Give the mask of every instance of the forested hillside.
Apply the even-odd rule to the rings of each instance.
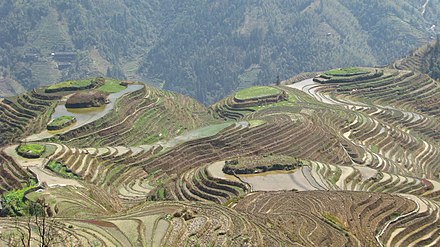
[[[394,62],[390,67],[405,70],[411,70],[416,71],[430,75],[433,79],[440,79],[440,37],[438,37],[434,42],[424,45],[413,51],[407,56]]]
[[[17,81],[27,89],[67,79],[103,75],[112,77],[146,81],[158,86],[193,96],[205,103],[211,103],[225,96],[233,90],[256,84],[267,84],[299,72],[323,70],[333,67],[361,65],[384,65],[428,41],[438,32],[435,26],[440,26],[440,0],[421,1],[411,0],[385,1],[373,0],[313,0],[291,1],[261,0],[219,0],[215,1],[199,0],[151,0],[147,1],[129,0],[101,1],[46,0],[24,1],[4,0],[0,5],[0,80],[0,85],[2,96],[22,90],[19,86],[6,85],[10,78]]]

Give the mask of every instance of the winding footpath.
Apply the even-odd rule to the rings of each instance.
[[[417,201],[417,200],[411,197],[412,198],[407,198],[415,202],[417,206],[414,210],[406,214],[398,216],[395,218],[387,222],[380,232],[375,236],[376,240],[379,244],[381,247],[385,247],[384,246],[380,238],[384,233],[389,226],[391,224],[403,218],[407,217],[416,213],[420,211],[420,205]]]
[[[430,2],[430,0],[426,0],[424,4],[422,6],[422,10],[421,14],[423,17],[426,11],[427,6]]]

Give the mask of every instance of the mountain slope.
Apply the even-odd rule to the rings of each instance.
[[[265,246],[318,246],[362,245],[412,246],[439,244],[440,202],[440,97],[440,84],[427,75],[412,71],[384,68],[350,67],[297,76],[278,85],[250,87],[236,92],[207,108],[189,97],[137,83],[102,78],[63,82],[0,101],[0,169],[1,215],[18,217],[0,217],[1,226],[0,239],[11,245],[30,233],[37,234],[38,215],[29,222],[27,217],[35,203],[43,208],[55,228],[52,238],[65,240],[59,245],[149,246],[153,245],[180,246],[184,245]],[[66,102],[92,90],[109,93],[106,105],[84,109],[66,109]],[[61,116],[73,116],[77,120],[67,127],[54,131],[45,131],[46,124],[55,122]]]
[[[440,41],[438,37],[435,42],[425,45],[419,48],[414,51],[408,56],[402,59],[396,61],[390,66],[399,69],[403,69],[417,71],[428,74],[435,79],[440,79]]]
[[[386,64],[429,39],[436,29],[429,29],[433,25],[439,26],[439,0],[432,0],[423,8],[421,2],[412,0],[382,1],[309,0],[293,3],[289,1],[175,1],[171,0],[142,2],[132,0],[120,1],[68,1],[38,0],[31,3],[6,0],[0,6],[1,17],[0,40],[0,66],[4,78],[10,77],[18,81],[27,89],[67,79],[88,77],[100,75],[146,81],[165,88],[192,96],[205,103],[213,103],[236,89],[250,86],[255,83],[266,84],[275,81],[278,75],[283,80],[289,75],[303,71],[314,71],[353,65],[369,65]],[[74,52],[76,56],[63,60],[49,54],[63,51]]]

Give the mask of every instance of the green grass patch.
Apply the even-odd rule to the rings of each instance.
[[[377,145],[373,144],[372,144],[370,148],[373,153],[378,153],[379,150]]]
[[[105,84],[98,88],[98,90],[107,93],[116,93],[121,91],[125,89],[126,87],[127,86],[120,85],[120,81],[112,79],[106,79],[106,80]]]
[[[231,126],[232,123],[231,122],[228,122],[224,123],[212,125],[211,125],[204,127],[201,128],[193,131],[194,132],[196,137],[199,138],[207,137],[212,136],[217,134],[224,129],[230,126]]]
[[[75,120],[75,117],[71,116],[62,116],[55,119],[48,124],[48,127],[55,127],[53,128],[61,127],[67,124],[67,123],[71,122]]]
[[[3,206],[2,215],[15,216],[20,216],[27,215],[29,212],[29,205],[24,201],[25,194],[28,190],[33,189],[37,187],[37,185],[35,181],[31,180],[29,184],[25,185],[22,189],[14,190],[7,192],[2,195],[2,202]]]
[[[79,179],[79,177],[75,174],[70,171],[67,167],[60,163],[55,161],[50,161],[47,165],[46,167],[53,172],[60,176],[64,178],[75,179]]]
[[[278,89],[273,87],[267,86],[254,86],[256,87],[252,87],[244,89],[239,91],[235,94],[235,98],[239,100],[246,100],[254,98],[260,98],[279,94],[282,92]]]
[[[345,233],[349,232],[348,231],[348,230],[344,224],[334,215],[328,212],[323,212],[322,215],[324,217],[324,221],[329,224],[333,226],[335,228]]]
[[[164,200],[165,198],[165,189],[162,187],[158,189],[157,195],[159,200]]]
[[[22,144],[18,146],[16,150],[19,155],[26,158],[38,158],[45,152],[46,148],[44,145],[35,143],[25,143],[27,144]]]
[[[267,122],[263,120],[251,120],[249,121],[248,121],[250,129],[251,128],[256,127],[261,125]]]
[[[337,168],[334,172],[333,170],[330,178],[329,178],[332,184],[336,184],[336,183],[340,178],[340,177],[342,174],[342,170],[339,168]]]
[[[347,68],[342,68],[334,69],[327,71],[324,73],[325,75],[334,76],[348,76],[364,74],[369,73],[369,71],[360,68],[354,67],[349,67]]]
[[[71,80],[62,82],[55,84],[52,85],[47,88],[49,90],[59,89],[68,88],[78,88],[78,89],[90,86],[94,81],[90,79],[85,79],[87,80]]]

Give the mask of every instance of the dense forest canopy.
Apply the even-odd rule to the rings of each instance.
[[[151,0],[147,1],[131,0],[99,1],[83,0],[4,0],[0,5],[0,77],[0,93],[5,94],[17,92],[20,84],[28,89],[62,80],[104,75],[124,79],[148,81],[157,86],[191,95],[205,103],[210,103],[237,89],[256,84],[266,84],[274,82],[278,76],[283,79],[302,71],[313,71],[345,66],[368,65],[384,65],[431,39],[439,32],[435,27],[440,25],[440,0],[431,0],[424,8],[422,2],[414,0],[382,1],[376,0],[311,0],[293,1],[261,0],[178,0]],[[2,90],[11,79],[16,81],[14,89]]]

